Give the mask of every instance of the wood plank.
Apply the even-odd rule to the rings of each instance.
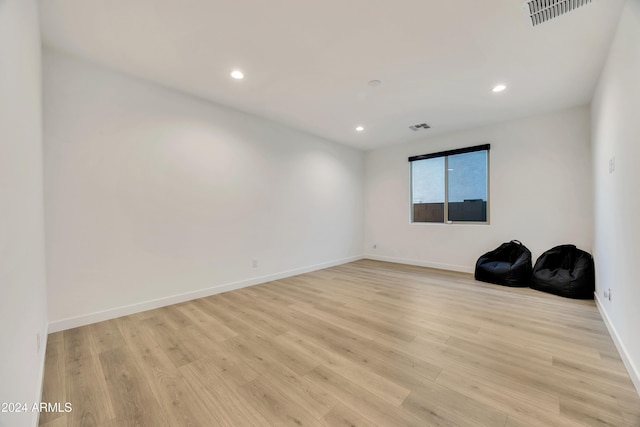
[[[153,338],[160,346],[176,366],[181,366],[204,357],[207,353],[199,351],[202,347],[201,340],[195,341],[188,339],[186,335],[187,332],[193,332],[194,327],[190,329],[186,327],[179,330],[175,329],[170,322],[165,322],[164,317],[157,316],[144,320],[143,323]]]
[[[448,388],[459,392],[477,401],[500,410],[507,414],[513,413],[535,425],[551,425],[553,419],[557,419],[560,412],[558,398],[550,394],[545,395],[541,393],[533,394],[528,390],[520,391],[521,384],[516,380],[505,383],[494,383],[471,377],[467,372],[461,373],[454,371],[450,372],[448,368],[441,373],[436,382]]]
[[[72,404],[73,410],[67,416],[68,426],[96,426],[116,417],[109,394],[102,367],[94,348],[93,342],[90,337],[88,328],[77,328],[64,332],[65,360],[65,384],[66,400]],[[50,399],[55,402],[60,399]]]
[[[476,421],[469,419],[453,410],[444,406],[440,405],[432,400],[424,397],[420,392],[412,392],[403,403],[402,408],[411,414],[420,419],[427,425],[447,427],[472,427],[481,425],[494,426],[503,426],[506,420],[506,414],[489,412],[486,414],[481,414],[480,418],[486,418],[490,419],[491,424],[481,424]]]
[[[113,349],[125,345],[123,338],[115,322],[100,322],[89,325],[89,333],[92,335],[95,348],[97,353]]]
[[[160,347],[151,337],[142,324],[131,317],[122,317],[115,322],[121,331],[124,338],[139,369],[155,398],[158,402],[171,403],[170,409],[163,407],[163,414],[167,419],[170,425],[206,426],[210,425],[210,415],[196,404],[195,394],[179,371]]]
[[[371,422],[377,425],[400,426],[422,426],[425,424],[419,418],[414,416],[395,406],[386,402],[363,388],[328,369],[323,366],[319,367],[305,376],[308,379],[318,386],[324,388],[326,392],[335,397],[341,402]]]
[[[333,427],[376,427],[376,425],[348,407],[342,404],[337,404],[331,411],[324,416],[324,421],[329,425]]]
[[[43,382],[43,388],[41,402],[60,402],[63,404],[68,401],[66,390],[66,378],[64,358],[64,342],[63,331],[48,335],[45,362],[45,367],[44,376],[48,380]],[[40,415],[40,424],[47,424],[56,425],[51,421],[66,416],[66,413],[54,412],[42,412]]]
[[[109,396],[116,410],[117,425],[124,426],[158,427],[171,425],[163,412],[163,407],[154,397],[149,385],[146,381],[135,362],[135,358],[129,349],[125,347],[119,347],[101,353],[99,357],[101,365],[104,371],[104,376]]]
[[[319,426],[323,424],[302,407],[292,402],[286,394],[263,376],[238,388],[238,392],[253,406],[269,421],[269,425],[310,426]]]
[[[305,355],[308,358],[315,359],[318,363],[349,380],[389,403],[395,406],[399,406],[411,391],[408,389],[378,374],[372,369],[366,366],[362,366],[334,352],[328,351],[310,341],[306,341],[292,334],[288,337],[281,336],[277,338],[282,342],[286,342],[293,350]]]
[[[610,406],[603,409],[600,405],[594,406],[593,402],[585,403],[567,396],[562,396],[560,399],[560,414],[569,419],[574,420],[585,425],[594,426],[618,427],[624,424],[624,419],[618,409]]]
[[[238,336],[236,332],[232,330],[213,316],[209,315],[202,307],[195,304],[183,304],[175,308],[180,311],[197,327],[208,337],[212,340],[221,341]]]
[[[230,377],[225,376],[224,372],[213,362],[207,359],[203,359],[179,368],[183,376],[195,392],[200,405],[204,406],[211,417],[210,425],[232,426],[257,425],[269,425],[269,421],[244,398]]]

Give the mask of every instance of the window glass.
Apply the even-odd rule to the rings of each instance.
[[[444,222],[445,182],[445,157],[434,158],[412,162],[413,213],[413,222]]]
[[[463,221],[486,222],[487,186],[487,151],[478,151],[474,152],[448,156],[447,174],[448,180],[448,221]]]
[[[412,215],[412,222],[475,222],[486,223],[488,216],[488,161],[489,145],[486,145],[412,157],[408,160],[411,162]]]

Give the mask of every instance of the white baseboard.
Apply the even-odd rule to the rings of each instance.
[[[69,329],[149,310],[217,294],[293,276],[331,267],[363,259],[364,257],[360,255],[332,261],[282,272],[235,282],[221,284],[199,290],[157,299],[97,312],[50,322],[48,326],[49,333],[53,333]]]
[[[630,358],[626,349],[610,319],[596,292],[594,294],[597,307],[610,334],[632,381],[639,395],[640,395],[640,371],[635,365],[631,358]]]
[[[436,269],[467,273],[474,273],[474,267],[462,266],[458,265],[444,264],[429,262],[418,260],[404,259],[370,254],[366,254],[363,258],[368,259],[403,264],[432,268]]]

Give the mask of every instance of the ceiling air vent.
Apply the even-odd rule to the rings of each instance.
[[[592,2],[594,0],[532,0],[524,2],[523,6],[532,26],[533,27],[579,8]]]
[[[422,129],[428,129],[431,127],[425,123],[421,123],[423,124],[419,124],[411,126],[408,128],[414,131],[418,131]]]

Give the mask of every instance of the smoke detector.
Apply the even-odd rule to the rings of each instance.
[[[422,129],[429,129],[430,127],[429,125],[425,123],[420,123],[422,124],[418,124],[408,127],[413,131],[418,131]]]
[[[594,0],[531,0],[523,2],[523,7],[532,26],[533,27],[565,14],[590,3]]]

